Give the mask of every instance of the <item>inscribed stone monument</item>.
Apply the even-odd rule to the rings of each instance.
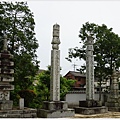
[[[94,100],[94,61],[93,50],[94,52],[93,45],[93,38],[90,36],[87,37],[86,45],[87,49],[86,47],[86,100],[84,101],[79,101],[79,107],[76,107],[75,110],[76,113],[85,114],[96,114],[103,113],[107,111],[106,107],[103,106],[102,108],[102,102],[97,100]]]
[[[70,117],[74,116],[74,110],[72,109],[68,109],[68,105],[66,101],[60,101],[60,53],[59,46],[60,42],[59,37],[59,32],[60,26],[58,24],[54,24],[56,25],[53,25],[53,38],[51,44],[52,44],[51,57],[51,72],[50,89],[50,101],[44,101],[43,109],[38,109],[38,117],[49,118],[57,118]]]
[[[3,110],[12,109],[13,105],[13,101],[10,100],[10,91],[13,90],[14,90],[14,86],[9,83],[15,80],[14,79],[13,75],[14,71],[13,66],[14,66],[13,57],[7,49],[7,37],[8,36],[4,35],[3,49],[0,54],[0,109]]]

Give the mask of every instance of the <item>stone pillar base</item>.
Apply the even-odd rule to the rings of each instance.
[[[38,112],[37,115],[38,118],[60,118],[69,117],[73,117],[75,114],[74,109],[60,110],[53,110],[55,111],[51,110],[40,109],[36,112]]]
[[[0,110],[11,110],[13,106],[13,101],[8,100],[2,101],[4,100],[0,100]]]
[[[76,107],[75,109],[75,113],[87,115],[98,114],[104,113],[108,111],[108,109],[104,106],[100,107],[88,107],[90,108],[84,107]]]
[[[23,110],[13,108],[13,110],[0,110],[0,118],[37,118],[37,110],[35,109],[30,108],[26,108]]]
[[[85,101],[79,101],[79,107],[101,107],[102,105],[102,101],[94,100],[87,100]]]
[[[108,107],[108,111],[120,112],[120,103],[116,102],[107,102],[104,104]]]
[[[37,117],[40,118],[58,118],[69,117],[73,117],[75,114],[74,109],[68,109],[68,105],[66,101],[44,101],[43,109],[38,109],[37,113]]]
[[[76,107],[75,109],[75,113],[88,115],[97,114],[104,113],[108,111],[108,109],[104,106],[102,106],[102,101],[94,100],[87,100],[85,101],[79,101],[79,107]]]

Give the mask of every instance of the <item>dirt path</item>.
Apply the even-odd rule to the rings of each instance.
[[[120,112],[106,112],[108,113],[100,114],[89,115],[75,114],[74,118],[120,118]]]

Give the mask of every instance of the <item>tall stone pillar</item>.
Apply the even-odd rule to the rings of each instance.
[[[86,49],[86,100],[94,100],[94,58],[93,53],[94,49],[93,48],[93,42],[94,44],[93,39],[91,36],[88,36],[86,44],[87,48]]]
[[[50,89],[50,101],[44,101],[44,104],[42,109],[38,109],[38,117],[53,118],[57,118],[70,117],[74,116],[75,112],[74,114],[74,109],[68,109],[68,105],[66,101],[60,101],[60,56],[59,43],[60,45],[59,34],[60,26],[58,24],[54,24],[56,25],[53,25],[53,38],[51,44],[52,44],[51,57],[51,72]]]
[[[93,38],[90,36],[87,37],[86,46],[86,100],[79,101],[79,107],[76,107],[75,110],[76,113],[85,114],[97,114],[107,112],[107,108],[103,106],[102,107],[102,102],[98,100],[95,100],[94,97],[94,61],[93,50],[94,52],[93,45]]]
[[[56,23],[53,27],[53,39],[51,45],[52,43],[51,58],[51,74],[50,89],[50,100],[53,101],[60,101],[60,53],[59,46],[60,42],[59,37],[59,30],[60,26],[57,24]]]

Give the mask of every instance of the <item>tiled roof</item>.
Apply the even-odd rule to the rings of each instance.
[[[80,77],[78,76],[82,77],[86,77],[86,75],[84,74],[79,73],[81,72],[70,71],[68,72],[75,76]]]

